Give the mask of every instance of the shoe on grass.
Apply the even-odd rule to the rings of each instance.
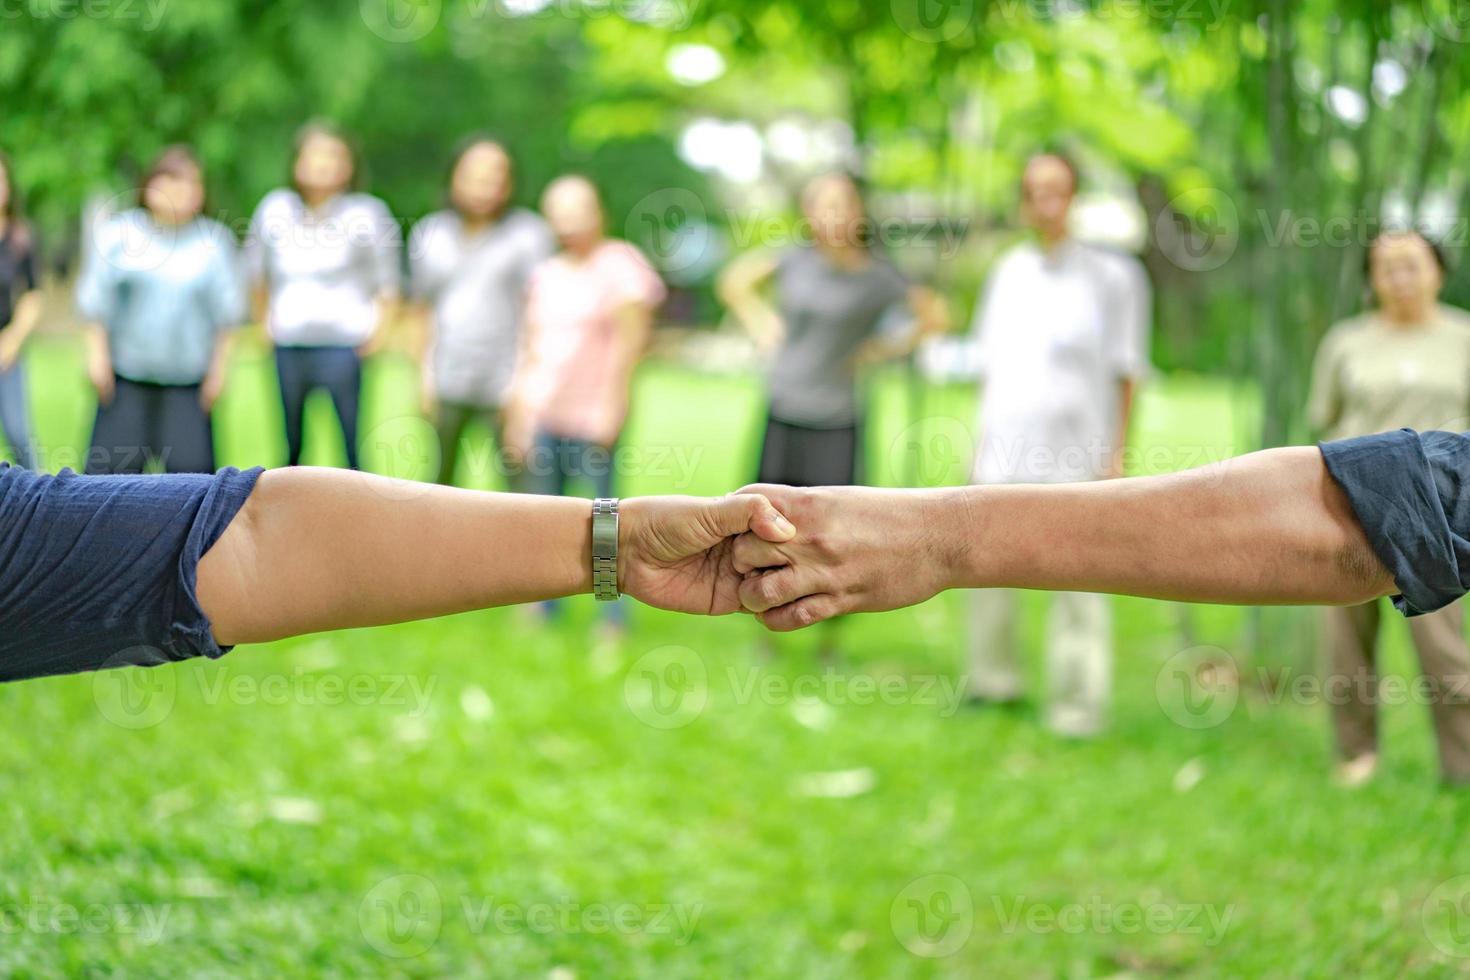
[[[1335,774],[1335,782],[1344,788],[1355,789],[1366,785],[1375,775],[1378,763],[1378,754],[1369,752],[1339,764]]]

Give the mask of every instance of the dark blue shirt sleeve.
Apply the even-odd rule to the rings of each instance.
[[[228,651],[214,640],[210,623],[196,598],[197,564],[228,526],[251,493],[262,470],[226,468],[213,475],[80,476],[68,470],[52,476],[0,463],[0,681],[132,665],[151,666],[198,656],[219,657]]]
[[[1405,428],[1393,432],[1323,443],[1319,446],[1331,476],[1343,490],[1374,551],[1392,575],[1400,592],[1392,601],[1408,617],[1434,611],[1456,601],[1470,589],[1470,500],[1466,497],[1470,479],[1470,435],[1439,431],[1418,432]]]

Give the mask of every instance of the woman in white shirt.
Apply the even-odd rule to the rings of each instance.
[[[374,350],[381,330],[398,299],[400,282],[400,232],[386,205],[378,198],[351,190],[357,168],[353,150],[341,132],[314,122],[298,134],[291,186],[268,193],[255,212],[247,253],[266,325],[275,348],[290,465],[299,464],[302,453],[302,419],[306,397],[314,388],[328,391],[342,425],[348,466],[358,468],[357,422],[361,385],[361,359]]]

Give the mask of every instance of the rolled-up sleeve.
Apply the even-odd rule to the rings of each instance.
[[[1400,593],[1392,599],[1399,610],[1409,616],[1431,612],[1448,605],[1470,590],[1470,444],[1470,436],[1460,433],[1403,430],[1319,444],[1330,475],[1343,490],[1374,551],[1392,575]]]
[[[214,474],[81,476],[66,470],[54,476],[0,464],[0,682],[124,666],[152,666],[199,656],[218,658],[230,650],[217,642],[197,596],[197,569],[202,556],[215,544],[249,497],[262,470],[225,468]]]

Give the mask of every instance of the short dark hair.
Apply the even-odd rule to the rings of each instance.
[[[187,144],[171,144],[162,149],[150,165],[141,175],[136,186],[138,205],[147,210],[146,193],[150,184],[159,177],[166,176],[185,179],[196,176],[203,183],[203,168],[195,151]]]
[[[345,189],[353,190],[358,187],[361,174],[360,153],[355,141],[345,130],[327,119],[311,119],[298,129],[293,139],[293,151],[291,159],[289,178],[290,186],[299,193],[301,189],[296,183],[295,168],[304,147],[310,140],[320,137],[335,140],[346,148],[350,163],[350,170]]]
[[[1402,227],[1382,227],[1371,238],[1363,253],[1363,271],[1365,275],[1371,275],[1373,254],[1384,239],[1394,237],[1414,237],[1419,239],[1429,248],[1436,263],[1442,274],[1448,273],[1448,264],[1447,257],[1441,244],[1421,229],[1411,226]]]

